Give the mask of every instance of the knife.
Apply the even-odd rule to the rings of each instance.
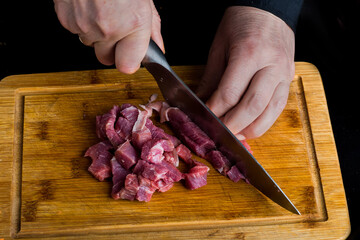
[[[150,39],[148,50],[141,64],[152,74],[156,81],[165,100],[172,106],[177,107],[189,116],[191,120],[199,126],[215,143],[219,149],[230,161],[235,162],[237,166],[249,183],[273,201],[291,212],[300,215],[300,213],[290,200],[262,166],[258,162],[247,150],[243,145],[219,119],[176,74],[171,68],[162,52],[153,40]]]

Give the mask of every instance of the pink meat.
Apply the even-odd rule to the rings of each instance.
[[[207,184],[207,176],[209,169],[206,165],[200,164],[198,165],[196,165],[189,170],[189,172],[184,174],[185,182],[185,186],[191,190],[193,190],[201,187]]]
[[[140,113],[139,113],[136,121],[135,122],[132,130],[133,132],[140,131],[144,128],[147,120],[149,118],[148,113],[147,111],[140,111]]]
[[[111,177],[111,170],[110,161],[113,156],[109,151],[112,147],[112,146],[108,141],[104,141],[96,144],[90,147],[89,147],[84,156],[86,157],[90,157],[92,160],[92,162],[88,169],[89,172],[93,174],[93,176],[99,180],[100,181],[104,181],[106,178]]]
[[[128,174],[126,177],[125,181],[125,185],[121,190],[119,194],[120,196],[120,198],[130,200],[135,200],[135,199],[140,187],[139,184],[137,175],[133,174]]]
[[[232,164],[230,162],[221,152],[217,150],[213,150],[206,154],[206,160],[211,163],[214,168],[219,172],[224,175],[226,175],[227,171],[229,171]]]
[[[177,146],[181,143],[180,140],[176,138],[176,137],[166,133],[165,132],[164,130],[154,125],[152,121],[149,119],[148,119],[145,125],[150,131],[153,139],[168,139],[172,141],[174,146],[176,147]]]
[[[145,126],[142,130],[136,131],[132,133],[132,137],[131,140],[133,144],[137,149],[141,150],[142,146],[148,141],[152,139],[152,136],[150,130],[146,127]]]
[[[188,160],[191,159],[192,155],[191,151],[190,151],[185,145],[181,144],[175,148],[177,149],[176,150],[178,155],[185,163],[189,164]]]
[[[192,122],[188,116],[180,110],[176,108],[169,108],[167,114],[168,115],[170,124],[172,128],[186,145],[199,156],[203,158],[205,157],[206,153],[214,149],[215,149],[215,144],[196,124]]]
[[[136,199],[139,201],[143,201],[148,202],[150,201],[153,194],[156,190],[156,187],[153,186],[152,181],[148,179],[141,176],[138,176],[139,184],[139,188],[136,195]]]
[[[179,181],[182,179],[183,179],[183,174],[172,164],[165,161],[162,161],[160,164],[165,167],[166,167],[168,171],[165,176],[164,179],[166,179],[166,181],[178,182]]]
[[[138,159],[137,153],[133,146],[131,144],[129,140],[127,140],[127,141],[120,145],[115,152],[115,156],[117,161],[126,169],[128,170],[129,169],[134,165],[135,165]]]
[[[142,170],[141,174],[143,177],[152,181],[157,181],[164,178],[168,172],[169,171],[167,167],[159,164],[154,164],[146,162],[144,165],[143,172]]]
[[[165,139],[152,139],[144,144],[141,151],[141,159],[146,160],[153,163],[159,163],[163,160],[164,156],[163,155],[164,151],[168,152],[173,151],[174,147],[173,143],[169,140]]]
[[[116,133],[115,128],[115,123],[120,111],[120,110],[119,106],[114,106],[109,112],[101,116],[97,116],[96,119],[96,132],[98,137],[102,140],[108,139],[112,144],[115,147],[124,142],[124,139],[123,139]]]
[[[112,176],[112,181],[113,183],[111,195],[116,200],[121,198],[120,196],[120,192],[123,187],[124,187],[126,177],[130,172],[122,167],[117,161],[115,157],[113,157],[110,162],[111,162]]]
[[[170,107],[166,102],[154,102],[157,97],[152,97],[146,106],[140,105],[145,110],[141,111],[132,104],[124,104],[120,106],[114,106],[108,113],[96,117],[96,133],[103,141],[89,148],[84,155],[92,157],[92,163],[88,170],[101,181],[112,175],[113,186],[111,194],[114,199],[123,199],[149,202],[155,191],[162,192],[168,191],[175,183],[183,179],[187,188],[194,189],[206,185],[209,168],[204,164],[193,159],[191,151],[175,137],[168,134],[162,129],[154,125],[149,118],[154,110],[159,113],[161,122],[169,121],[174,130],[193,152],[211,162],[216,169],[234,181],[238,181],[245,178],[236,166],[231,166],[230,162],[221,152],[216,150],[214,142],[197,126],[191,121],[189,117],[177,108]],[[176,168],[179,164],[179,157],[184,160],[190,170],[186,173],[182,173]],[[245,141],[241,141],[244,145],[251,152],[249,145]],[[116,149],[114,157],[109,151]]]
[[[138,117],[139,113],[140,112],[138,108],[133,105],[129,104],[123,104],[121,107],[120,113],[121,115],[132,123],[134,124],[136,121]]]
[[[179,165],[179,159],[176,149],[172,150],[174,151],[168,152],[164,152],[164,160],[172,164],[176,167],[180,166]]]
[[[226,173],[230,180],[234,181],[232,182],[237,182],[242,179],[245,180],[245,178],[241,172],[239,170],[236,165],[233,165],[230,170]]]
[[[126,140],[130,138],[132,131],[132,130],[134,123],[130,122],[129,120],[125,118],[120,116],[117,120],[115,126],[115,131],[122,139]]]
[[[134,174],[141,175],[141,174],[143,171],[148,162],[144,160],[142,160],[140,159],[135,166],[132,171]]]
[[[153,186],[158,189],[156,190],[160,192],[165,192],[169,190],[173,187],[174,183],[175,182],[169,181],[168,181],[165,179],[160,179],[157,181],[152,182]]]

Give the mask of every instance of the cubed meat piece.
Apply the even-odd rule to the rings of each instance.
[[[189,164],[188,160],[192,158],[192,154],[191,152],[185,145],[181,144],[180,145],[176,147],[176,150],[178,155],[185,163]]]
[[[165,132],[164,130],[154,125],[152,121],[149,119],[147,119],[145,126],[150,130],[153,139],[168,139],[172,141],[174,146],[176,147],[177,146],[181,143],[179,139],[176,138],[176,137],[166,133]]]
[[[124,139],[123,139],[116,133],[115,128],[115,123],[117,118],[119,114],[120,109],[119,106],[114,106],[109,112],[101,116],[97,116],[96,119],[96,132],[98,137],[102,140],[108,139],[112,144],[115,147],[124,142]]]
[[[113,174],[112,181],[113,183],[111,195],[116,200],[121,198],[120,196],[120,192],[121,190],[124,186],[126,177],[130,172],[122,167],[117,161],[115,157],[113,157],[110,162],[111,162],[112,176]]]
[[[209,169],[206,165],[200,164],[201,165],[196,165],[189,170],[189,172],[184,174],[185,184],[185,185],[188,189],[193,190],[201,187],[207,184],[207,176]]]
[[[143,171],[141,173],[142,176],[152,181],[156,181],[165,177],[168,171],[169,171],[167,167],[159,164],[154,164],[147,162],[146,162],[143,167]]]
[[[148,202],[150,201],[153,194],[156,190],[156,187],[153,186],[152,181],[148,179],[138,175],[139,187],[138,191],[136,195],[136,199],[139,201],[143,201]]]
[[[131,144],[129,140],[127,140],[127,141],[120,145],[115,152],[115,156],[117,160],[124,168],[128,170],[129,169],[134,165],[135,165],[138,159],[137,153],[135,149]]]
[[[129,104],[123,104],[121,107],[120,113],[121,115],[122,116],[128,120],[134,125],[138,117],[139,113],[140,112],[138,108],[133,105]]]
[[[142,128],[144,129],[138,131],[132,132],[132,135],[131,140],[133,144],[137,149],[141,150],[143,145],[148,141],[152,139],[152,136],[150,130],[146,127]]]
[[[180,166],[179,165],[179,159],[176,149],[172,150],[174,151],[168,152],[164,152],[164,160],[172,164],[176,167]]]
[[[242,179],[245,180],[245,178],[241,172],[239,170],[236,165],[233,165],[229,171],[227,171],[227,175],[231,181],[232,180],[233,182],[237,182]]]
[[[174,183],[171,181],[167,181],[167,179],[159,179],[159,180],[152,182],[153,186],[157,188],[157,191],[161,192],[165,192],[169,190],[173,187]]]
[[[183,174],[172,164],[165,161],[162,161],[160,164],[168,169],[168,172],[166,174],[164,179],[166,179],[168,181],[177,182],[183,179]]]
[[[129,139],[132,133],[132,130],[134,123],[130,122],[129,120],[125,118],[120,116],[116,122],[115,127],[115,131],[121,138],[125,140]]]
[[[133,171],[134,174],[141,175],[141,174],[143,171],[148,162],[144,160],[140,159],[135,166],[132,171]]]
[[[211,151],[207,154],[206,155],[206,160],[211,163],[214,168],[221,173],[221,174],[226,175],[227,171],[229,171],[232,164],[230,162],[220,151],[214,150],[212,151]]]
[[[111,168],[110,161],[113,156],[109,151],[112,147],[112,146],[108,141],[104,141],[96,144],[90,147],[89,147],[84,156],[86,157],[90,157],[92,160],[92,162],[88,169],[89,172],[96,178],[100,181],[104,181],[107,178],[111,176]]]
[[[139,184],[137,175],[133,174],[128,174],[126,177],[125,181],[125,185],[121,190],[119,194],[120,196],[120,198],[130,200],[135,200],[137,193],[139,189]]]
[[[163,155],[164,151],[170,152],[174,149],[174,145],[173,144],[170,140],[164,139],[152,139],[144,144],[141,151],[141,159],[146,160],[153,163],[159,163],[163,160],[164,156]]]

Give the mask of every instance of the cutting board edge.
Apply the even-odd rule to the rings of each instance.
[[[310,70],[305,70],[309,72],[309,74],[316,74],[317,70],[315,66],[309,63],[303,62],[299,62],[301,63],[296,63],[297,67],[302,66],[303,69],[308,68],[313,68]],[[347,210],[347,206],[346,204],[346,209],[348,224],[349,228],[348,228],[344,231],[341,232],[344,232],[342,236],[348,235],[350,232],[350,225],[349,218]],[[328,221],[333,221],[333,216],[332,213],[329,217]],[[331,196],[328,198],[325,196],[325,202],[329,201],[329,198],[331,198]],[[11,79],[11,77],[6,77],[9,78],[4,82],[8,82],[9,81],[8,79],[12,80],[16,80],[15,79]],[[336,148],[335,143],[334,141],[335,152],[336,152]],[[330,126],[331,135],[332,134],[332,130]],[[22,75],[15,75],[17,77]],[[0,83],[0,88],[2,85],[0,81]],[[345,192],[344,191],[343,196],[345,196]],[[343,206],[339,207],[342,208],[343,208]],[[88,71],[92,71],[94,70],[90,70]],[[341,177],[341,181],[342,183],[342,179]],[[336,157],[337,159],[337,154]],[[326,193],[324,194],[327,195]],[[345,211],[340,211],[343,212]],[[299,69],[298,71],[300,71]],[[44,75],[46,75],[45,73]],[[326,189],[324,190],[326,191]],[[337,210],[339,210],[338,208]],[[344,219],[343,217],[342,219]],[[342,229],[344,230],[344,228]],[[325,100],[326,102],[326,99]],[[327,113],[328,115],[328,112]]]

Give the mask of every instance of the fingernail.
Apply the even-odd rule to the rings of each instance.
[[[245,140],[245,136],[244,136],[241,134],[237,134],[235,135],[240,141]]]

